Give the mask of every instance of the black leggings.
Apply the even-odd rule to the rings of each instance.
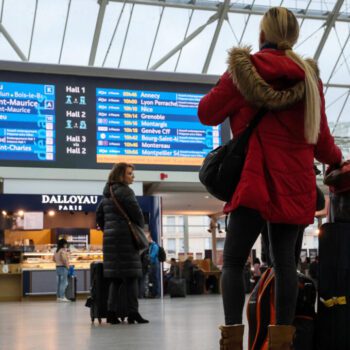
[[[118,309],[117,303],[125,303],[125,300],[118,300],[118,294],[120,286],[125,282],[127,297],[127,305],[128,313],[138,313],[138,278],[123,278],[125,279],[117,278],[111,278],[110,281],[109,288],[108,299],[107,303],[108,311],[114,311]]]
[[[265,222],[256,210],[243,207],[239,207],[233,212],[230,215],[224,250],[224,258],[222,278],[222,289],[225,319],[226,325],[242,324],[242,315],[245,299],[245,295],[243,273],[243,269],[252,248],[256,240],[264,227]],[[295,310],[297,295],[297,276],[295,258],[295,249],[296,243],[300,229],[300,225],[280,224],[272,224],[268,223],[268,233],[270,245],[270,251],[275,274],[276,298],[275,302],[276,310],[276,323],[279,325],[288,325],[292,324],[295,314]]]

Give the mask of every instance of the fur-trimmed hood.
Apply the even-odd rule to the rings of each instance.
[[[252,61],[250,47],[244,47],[240,48],[233,48],[229,51],[229,55],[227,60],[228,66],[228,71],[238,89],[246,100],[253,105],[257,107],[265,107],[270,110],[279,110],[288,108],[294,105],[304,99],[305,93],[304,72],[295,64],[285,64],[281,67],[274,65],[274,61],[271,62],[265,61],[268,73],[271,72],[278,75],[282,78],[292,74],[293,80],[297,82],[292,86],[288,88],[280,90],[275,90],[258,72]],[[309,59],[305,61],[314,69],[318,77],[319,75],[318,67],[315,61]],[[286,72],[290,66],[293,72]],[[283,55],[284,60],[291,60]],[[261,51],[258,55],[264,55]]]

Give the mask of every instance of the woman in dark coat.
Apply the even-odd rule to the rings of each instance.
[[[111,280],[110,284],[108,301],[109,313],[109,320],[113,323],[118,323],[117,319],[113,316],[113,310],[115,309],[113,297],[119,289],[124,282],[127,290],[128,323],[148,323],[148,321],[142,318],[138,311],[138,279],[142,274],[142,268],[139,253],[133,243],[132,236],[125,218],[118,211],[111,197],[110,188],[113,192],[115,197],[132,222],[144,227],[144,219],[142,211],[136,199],[134,192],[129,186],[134,180],[134,166],[126,163],[119,163],[114,165],[110,173],[103,192],[103,198],[99,204],[97,209],[96,216],[97,224],[103,231],[104,276]]]
[[[325,106],[322,86],[316,62],[309,60],[304,60],[291,49],[299,38],[299,24],[293,13],[284,7],[275,7],[268,10],[261,20],[259,41],[260,51],[252,55],[249,48],[234,48],[229,53],[228,68],[216,86],[200,101],[198,114],[202,123],[208,125],[217,125],[229,118],[233,136],[239,135],[256,114],[259,108],[265,107],[268,111],[254,130],[249,140],[244,167],[239,183],[231,200],[225,206],[224,211],[230,215],[224,250],[224,259],[222,279],[222,289],[225,317],[225,326],[220,327],[222,332],[221,349],[230,350],[242,349],[242,339],[243,335],[242,314],[244,302],[243,268],[252,247],[266,221],[268,221],[269,239],[276,278],[276,325],[269,326],[269,350],[289,349],[295,330],[292,324],[294,319],[297,294],[297,278],[294,253],[297,239],[300,228],[313,222],[316,207],[316,196],[315,175],[313,167],[314,158],[323,163],[334,165],[341,163],[342,155],[340,149],[336,146],[330,133],[325,112]]]

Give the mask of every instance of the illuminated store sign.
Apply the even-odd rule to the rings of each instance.
[[[99,196],[95,195],[89,195],[91,196],[83,195],[42,195],[42,204],[57,204],[57,209],[60,211],[82,211],[84,205],[97,205]]]

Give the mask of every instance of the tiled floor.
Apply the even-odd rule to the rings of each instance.
[[[53,301],[33,301],[0,303],[0,350],[105,350],[109,349],[122,350],[132,350],[136,349],[145,350],[217,350],[219,337],[218,325],[223,322],[223,313],[220,295],[203,295],[173,299],[167,298],[163,300],[157,299],[140,300],[140,311],[142,316],[150,320],[150,324],[142,325],[134,325],[122,324],[118,325],[98,324],[95,320],[95,325],[90,324],[89,309],[85,307],[83,299],[72,303],[57,303]]]

